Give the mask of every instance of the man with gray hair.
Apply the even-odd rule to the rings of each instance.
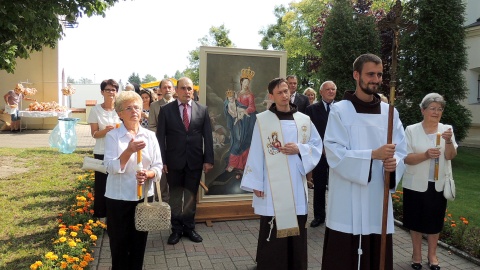
[[[175,100],[173,97],[173,93],[175,92],[175,88],[173,82],[169,79],[162,79],[157,90],[157,93],[161,93],[162,98],[154,102],[150,106],[150,116],[148,120],[148,127],[151,131],[156,132],[158,120],[158,115],[160,111],[160,107],[171,102]]]
[[[313,200],[314,218],[309,227],[317,227],[324,223],[326,218],[325,207],[325,198],[326,188],[328,184],[328,177],[329,169],[324,149],[323,149],[320,161],[312,172],[314,187],[313,185],[314,193]],[[323,140],[327,124],[330,107],[333,103],[336,95],[336,90],[337,88],[333,81],[326,81],[321,84],[319,93],[321,97],[321,101],[307,107],[305,114],[309,116]]]

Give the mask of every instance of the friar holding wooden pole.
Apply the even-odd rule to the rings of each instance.
[[[381,248],[384,195],[384,186],[388,192],[394,192],[396,187],[402,176],[405,168],[403,161],[407,152],[404,131],[398,112],[389,104],[382,102],[378,94],[382,82],[383,66],[380,58],[372,54],[362,54],[353,63],[353,76],[356,81],[356,91],[346,91],[342,101],[336,103],[332,106],[324,138],[325,151],[330,169],[330,175],[325,236],[322,264],[322,269],[361,269],[366,270],[381,269],[380,257],[383,256],[384,269],[393,269],[393,257],[392,234],[394,230],[392,201],[389,195],[386,200],[385,245]],[[387,128],[391,121],[391,131]],[[387,135],[392,137],[387,141]]]
[[[401,18],[402,9],[401,2],[398,0],[387,17],[379,23],[381,29],[393,29],[392,63],[390,71],[390,104],[379,102],[378,94],[382,79],[382,62],[377,56],[369,54],[362,55],[355,60],[353,75],[357,84],[355,93],[346,93],[343,101],[333,106],[326,131],[324,143],[330,168],[329,197],[322,269],[393,269],[393,255],[392,234],[394,229],[392,204],[390,193],[394,191],[403,174],[405,167],[403,161],[406,155],[406,145],[403,128],[397,111],[394,107],[399,29],[409,29],[412,24],[404,23]]]

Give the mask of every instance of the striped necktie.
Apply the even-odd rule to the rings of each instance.
[[[185,127],[185,128],[187,132],[189,128],[189,124],[188,107],[188,103],[184,103],[183,106],[183,123]]]

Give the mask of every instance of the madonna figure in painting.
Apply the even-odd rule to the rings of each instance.
[[[225,114],[227,121],[227,126],[230,131],[230,138],[231,146],[230,146],[228,163],[226,171],[231,172],[234,170],[243,171],[248,156],[253,129],[255,124],[257,111],[256,112],[255,100],[254,96],[250,89],[250,83],[255,74],[255,72],[249,68],[241,70],[240,84],[241,88],[236,99],[233,91],[227,91],[227,97],[224,108]]]

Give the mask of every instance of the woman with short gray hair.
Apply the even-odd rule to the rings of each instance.
[[[407,145],[407,156],[404,161],[406,165],[406,170],[403,176],[403,225],[410,230],[413,249],[411,268],[416,269],[422,269],[422,256],[421,252],[422,240],[422,234],[427,234],[428,248],[428,267],[432,270],[440,270],[436,252],[439,235],[443,227],[445,213],[447,202],[443,195],[446,175],[446,164],[457,155],[457,147],[452,126],[439,123],[446,105],[444,98],[436,93],[430,93],[425,96],[420,104],[423,121],[409,126],[405,130]]]

